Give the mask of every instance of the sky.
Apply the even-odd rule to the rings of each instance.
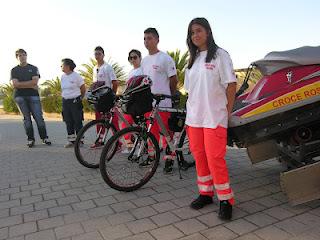
[[[88,63],[93,54],[93,49],[100,44],[105,49],[106,59],[110,57],[114,61],[119,63],[128,72],[131,68],[127,60],[128,52],[133,48],[141,50],[143,56],[148,55],[143,43],[143,32],[147,27],[156,27],[160,35],[159,49],[163,51],[172,51],[178,49],[186,51],[186,39],[188,23],[195,17],[206,17],[210,23],[216,43],[230,53],[235,68],[245,68],[253,61],[263,58],[268,52],[287,50],[303,46],[320,46],[320,1],[310,0],[271,0],[267,1],[239,0],[226,0],[222,1],[212,0],[163,0],[159,1],[135,0],[68,0],[13,0],[9,1],[1,1],[0,8],[0,84],[10,82],[10,71],[17,63],[15,56],[15,49],[24,48],[28,54],[28,62],[38,67],[41,75],[41,81],[52,79],[62,74],[60,67],[62,58],[72,58],[77,65],[77,70],[81,69],[81,64]]]

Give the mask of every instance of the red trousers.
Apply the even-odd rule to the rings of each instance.
[[[170,116],[170,112],[158,112],[163,122],[165,127],[169,133],[171,138],[172,138],[173,134],[169,129],[168,120]],[[156,119],[150,131],[155,137],[159,144],[160,138],[160,132],[161,130],[159,125]],[[165,148],[167,143],[164,137],[163,140],[162,145],[165,150]],[[149,117],[150,116],[150,112],[149,112],[145,114],[145,117]],[[166,158],[168,157],[164,157],[164,160],[168,159]]]
[[[112,121],[112,122],[118,132],[119,129],[119,119],[117,114],[114,114]],[[102,138],[105,132],[105,128],[100,125],[97,125],[97,134],[100,130],[101,129],[100,135]],[[96,120],[100,119],[102,118],[102,114],[99,112],[95,112]]]
[[[129,114],[123,114],[124,118],[127,120],[130,125],[132,125],[134,121],[131,115]],[[126,125],[123,121],[121,124],[121,129],[127,128],[129,126],[126,126]]]
[[[197,181],[199,191],[201,195],[214,196],[213,186],[215,189],[219,200],[228,200],[230,204],[234,204],[233,192],[230,186],[228,171],[225,159],[227,138],[227,129],[220,126],[215,129],[207,128],[197,128],[188,126],[187,131],[191,152],[196,161]]]
[[[159,114],[167,130],[170,134],[171,136],[171,132],[169,131],[168,120],[170,116],[170,113],[168,112],[159,112]],[[158,142],[159,142],[160,138],[160,129],[159,125],[157,121],[155,121],[154,124],[151,129],[151,133],[155,136]],[[133,120],[132,116],[128,114],[124,114],[124,117],[128,122],[131,126],[133,124]],[[127,127],[126,126],[125,123],[122,123],[121,126],[122,129]],[[150,116],[150,112],[146,113],[145,117],[149,117]],[[165,139],[166,138],[162,138],[165,140],[162,140],[166,142]]]
[[[126,120],[127,120],[130,125],[131,125],[135,122],[134,121],[131,115],[129,114],[125,114],[123,115]],[[122,122],[121,125],[121,129],[127,128],[128,127],[125,122]],[[131,137],[130,135],[126,134],[124,137],[126,141],[129,141]]]
[[[159,125],[156,119],[151,129],[151,133],[155,136],[158,142],[160,141],[160,130],[161,130]],[[168,120],[170,116],[170,113],[168,112],[158,112],[168,132],[169,130]],[[148,112],[147,114],[146,112],[146,117],[148,117],[150,116],[150,112]]]

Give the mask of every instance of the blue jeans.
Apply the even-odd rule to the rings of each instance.
[[[37,125],[39,134],[41,139],[43,139],[47,138],[47,134],[46,127],[43,117],[42,109],[41,105],[40,98],[39,96],[18,96],[14,98],[16,102],[20,111],[24,118],[23,122],[26,133],[28,140],[34,140],[34,132],[32,123],[31,116],[32,115]]]

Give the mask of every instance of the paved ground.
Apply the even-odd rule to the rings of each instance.
[[[65,137],[65,128],[61,122],[47,122],[50,135],[54,145],[49,147],[38,144],[34,149],[25,148],[25,139],[21,120],[0,119],[0,239],[33,240],[69,239],[80,240],[133,239],[141,240],[150,239],[166,240],[171,239],[187,239],[191,240],[214,239],[243,239],[254,240],[262,239],[269,240],[296,239],[313,240],[320,239],[320,201],[316,201],[296,207],[291,207],[279,187],[279,173],[284,169],[275,161],[269,161],[252,166],[243,150],[229,149],[227,157],[233,188],[236,194],[237,204],[234,209],[234,219],[230,222],[222,222],[217,217],[217,204],[212,205],[199,211],[191,210],[188,206],[190,202],[197,194],[194,169],[184,173],[183,180],[179,180],[178,175],[164,176],[160,169],[150,182],[140,190],[130,193],[122,193],[111,189],[104,183],[97,170],[87,169],[78,164],[71,149],[64,149]]]

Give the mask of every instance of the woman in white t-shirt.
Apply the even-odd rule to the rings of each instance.
[[[133,69],[129,72],[128,76],[128,80],[133,77],[141,75],[143,75],[143,73],[141,67],[141,53],[139,50],[133,49],[129,52],[128,56],[128,60],[133,67]],[[132,125],[134,121],[130,114],[124,114],[124,118],[127,120],[130,125]],[[132,147],[131,146],[130,136],[126,136],[126,142],[128,147]],[[127,127],[125,123],[122,123],[121,126],[122,128],[126,128]]]
[[[70,59],[67,58],[62,60],[61,68],[64,73],[61,78],[62,102],[62,112],[63,120],[66,124],[67,132],[68,136],[67,138],[68,142],[64,147],[72,147],[76,138],[76,135],[80,130],[83,126],[82,122],[83,120],[83,110],[82,99],[86,91],[84,81],[82,77],[77,73],[73,71],[76,66],[76,64]]]
[[[230,186],[227,166],[225,160],[227,137],[228,116],[230,115],[234,102],[236,87],[236,80],[231,59],[227,52],[215,44],[210,26],[208,22],[205,18],[195,18],[189,23],[187,40],[190,56],[189,64],[185,74],[185,88],[188,93],[186,122],[191,151],[196,161],[197,181],[200,196],[191,203],[190,207],[194,209],[199,209],[213,202],[212,198],[214,194],[213,187],[215,188],[220,204],[219,216],[221,219],[228,220],[232,218],[232,206],[234,203],[233,192]]]
[[[133,69],[129,72],[128,79],[130,79],[132,77],[140,75],[144,75],[143,74],[141,67],[141,60],[142,60],[141,56],[141,52],[139,50],[133,49],[129,52],[128,59],[129,63],[133,66]]]

